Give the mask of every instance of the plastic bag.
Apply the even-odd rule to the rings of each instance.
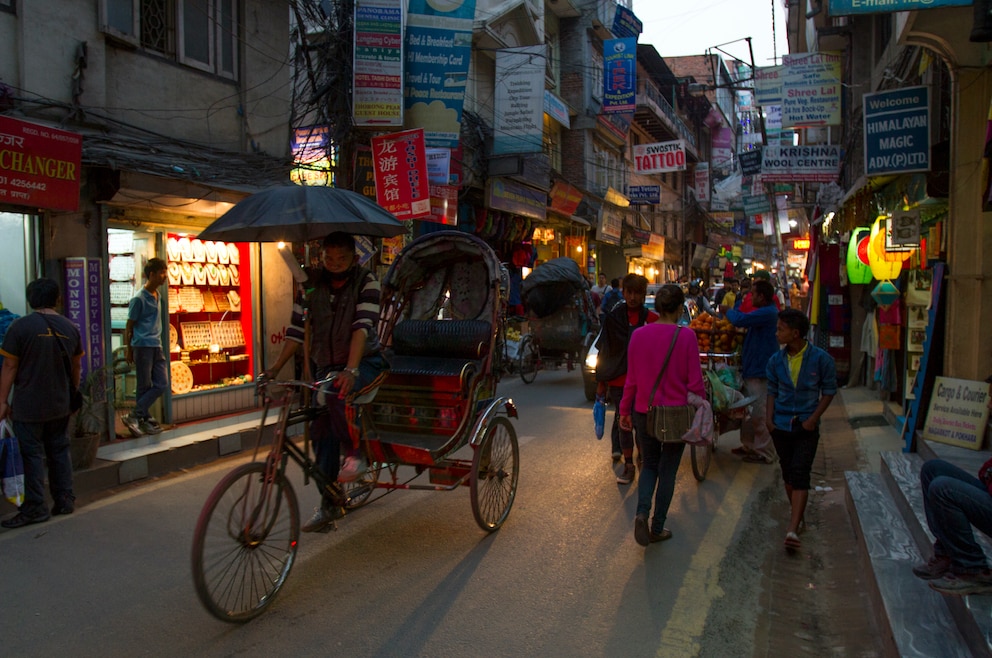
[[[728,386],[723,382],[718,373],[711,370],[704,370],[703,373],[706,379],[710,389],[710,402],[713,413],[721,413],[727,409],[733,401],[733,389]]]
[[[23,463],[18,443],[7,420],[2,420],[0,424],[0,475],[4,497],[11,503],[19,507],[24,502],[25,488]]]
[[[742,389],[743,385],[743,380],[740,375],[739,371],[735,368],[723,363],[719,363],[714,367],[721,381],[727,386],[738,391]]]
[[[601,440],[604,436],[605,424],[606,406],[604,397],[597,395],[593,408],[593,416],[596,436],[597,440]]]

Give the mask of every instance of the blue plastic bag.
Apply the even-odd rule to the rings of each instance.
[[[23,463],[18,443],[12,432],[8,421],[3,419],[0,423],[0,473],[3,495],[11,503],[18,507],[24,502],[25,488]]]
[[[605,424],[606,406],[604,397],[597,395],[593,409],[593,416],[596,436],[597,440],[601,440],[604,435]]]

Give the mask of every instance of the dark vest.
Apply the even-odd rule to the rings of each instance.
[[[366,268],[354,267],[350,278],[339,288],[332,287],[328,278],[321,278],[310,295],[308,307],[311,331],[311,357],[318,368],[347,366],[355,310],[364,281],[370,274]],[[378,350],[378,341],[374,327],[366,342],[365,355]]]

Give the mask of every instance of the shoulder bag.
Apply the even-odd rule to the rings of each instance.
[[[682,442],[682,437],[691,427],[695,414],[695,408],[691,405],[657,406],[653,404],[659,386],[675,346],[681,327],[677,327],[671,343],[651,394],[647,416],[647,433],[662,443],[673,442]]]
[[[69,389],[69,401],[70,413],[74,413],[82,407],[83,399],[80,389],[72,383],[71,374],[71,360],[65,347],[55,328],[52,324],[45,316],[45,314],[38,313],[49,327],[56,340],[62,355],[63,366],[68,383]]]

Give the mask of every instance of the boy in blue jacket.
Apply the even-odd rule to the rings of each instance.
[[[819,441],[819,420],[836,394],[837,389],[835,364],[833,358],[823,350],[812,345],[805,338],[809,328],[809,319],[798,309],[785,309],[778,314],[776,338],[785,347],[770,358],[767,365],[768,395],[770,399],[766,413],[766,422],[779,457],[786,492],[791,504],[791,515],[784,546],[790,550],[797,550],[801,547],[798,532],[807,504],[811,470]]]

